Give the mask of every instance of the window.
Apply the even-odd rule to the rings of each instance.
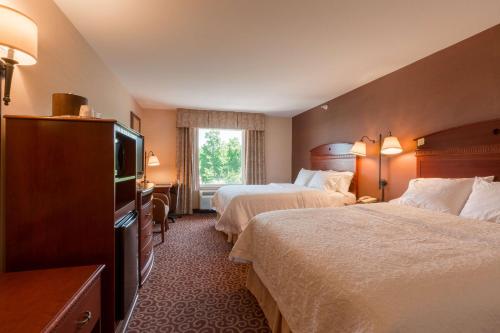
[[[215,185],[238,184],[243,184],[243,139],[243,130],[213,129],[204,129],[200,128],[198,131],[198,152],[199,182],[200,186]]]

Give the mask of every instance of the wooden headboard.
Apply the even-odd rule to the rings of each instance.
[[[438,132],[416,139],[417,143],[416,157],[417,163],[417,177],[434,177],[453,178],[483,176],[489,176],[494,175],[496,181],[500,180],[500,119],[491,120],[458,127]]]
[[[354,193],[357,197],[358,189],[358,157],[350,153],[350,151],[353,145],[349,143],[333,143],[331,144],[326,144],[316,147],[310,151],[310,165],[312,170],[325,170],[346,171],[350,171],[354,173],[354,176],[350,188],[350,192]]]

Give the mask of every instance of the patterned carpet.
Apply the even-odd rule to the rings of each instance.
[[[247,266],[234,264],[227,259],[230,248],[223,235],[214,229],[215,216],[209,213],[179,218],[175,224],[169,224],[170,228],[167,233],[165,243],[155,247],[155,261],[153,270],[145,285],[140,289],[138,302],[126,332],[198,332],[202,333],[219,332],[258,332],[265,333],[270,332],[267,322],[254,297],[245,287]],[[155,242],[160,243],[159,235],[155,235]]]

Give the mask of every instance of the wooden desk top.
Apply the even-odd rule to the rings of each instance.
[[[153,191],[156,186],[154,183],[151,183],[149,182],[145,184],[143,183],[138,184],[136,187],[137,192],[142,192],[142,195],[146,195]]]
[[[83,266],[20,272],[4,273],[0,274],[0,332],[41,332],[67,309],[77,297],[81,293],[98,277],[104,266]]]
[[[170,188],[174,186],[174,184],[172,183],[167,183],[163,184],[155,184],[155,187],[158,188]]]

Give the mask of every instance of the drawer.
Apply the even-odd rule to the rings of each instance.
[[[152,201],[153,197],[153,192],[149,192],[149,193],[142,196],[142,200],[143,204],[147,204],[145,203]]]
[[[148,222],[152,220],[153,206],[152,201],[149,201],[148,203],[142,206],[141,211],[141,228],[147,225]]]
[[[52,332],[72,332],[85,333],[92,332],[96,325],[100,325],[101,311],[101,280],[99,276],[75,301],[75,302],[62,317],[57,325]],[[96,331],[100,331],[98,328]]]
[[[152,239],[141,249],[140,256],[140,262],[141,272],[145,266],[148,262],[149,258],[152,256],[153,252],[153,241]]]
[[[153,248],[153,242],[150,242],[141,252],[141,256],[140,271],[139,269],[140,275],[140,283],[141,287],[144,284],[148,277],[151,271],[153,264],[153,255],[154,257]]]
[[[141,249],[151,241],[153,237],[153,225],[152,221],[148,221],[150,222],[144,226],[140,231],[140,241],[139,248],[141,248]]]

